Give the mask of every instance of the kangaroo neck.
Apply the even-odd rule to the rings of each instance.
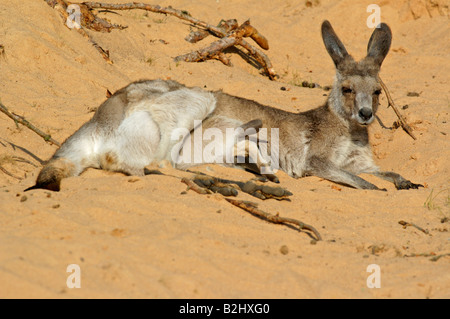
[[[365,145],[369,143],[368,125],[361,125],[355,120],[346,116],[338,110],[342,110],[342,107],[336,107],[335,103],[339,102],[331,97],[327,101],[326,107],[328,111],[334,119],[336,125],[344,127],[352,141],[356,143],[361,145]]]

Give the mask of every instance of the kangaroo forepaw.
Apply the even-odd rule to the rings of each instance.
[[[238,192],[235,187],[231,184],[227,184],[220,182],[215,178],[210,176],[197,175],[192,181],[200,187],[208,189],[215,193],[219,193],[223,195],[224,196],[237,196]]]
[[[291,200],[287,197],[294,195],[289,191],[280,187],[273,187],[265,185],[260,185],[255,183],[251,181],[248,181],[240,188],[245,192],[253,196],[263,200],[272,198],[279,200]]]
[[[245,182],[239,182],[217,178],[207,175],[196,175],[191,181],[202,189],[206,189],[212,192],[221,194],[225,196],[237,196],[239,190],[240,190],[262,200],[270,199],[285,200],[291,200],[287,197],[294,195],[289,191],[280,187],[273,187],[251,181]]]
[[[424,187],[423,185],[419,184],[412,183],[411,181],[405,180],[400,182],[395,184],[395,185],[398,190],[409,189],[417,189],[420,187]]]

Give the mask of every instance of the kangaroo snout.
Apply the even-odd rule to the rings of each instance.
[[[358,113],[358,116],[362,122],[360,121],[361,124],[370,124],[373,120],[373,114],[372,109],[365,107],[364,107],[360,109]]]

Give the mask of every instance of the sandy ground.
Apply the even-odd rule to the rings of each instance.
[[[0,165],[15,178],[0,171],[0,298],[395,298],[450,298],[450,256],[434,257],[450,253],[449,169],[450,147],[450,44],[449,1],[379,1],[382,19],[393,29],[393,44],[380,73],[397,105],[414,129],[416,141],[400,129],[388,131],[375,122],[369,131],[375,160],[384,170],[392,170],[426,187],[418,190],[398,191],[389,183],[368,175],[363,176],[388,192],[355,190],[313,177],[294,180],[282,172],[277,173],[283,186],[293,193],[291,202],[261,201],[241,193],[238,198],[255,201],[266,211],[301,220],[316,227],[325,240],[315,243],[308,234],[285,226],[266,223],[231,205],[218,195],[202,196],[189,190],[177,179],[165,176],[133,177],[91,169],[80,176],[63,180],[61,193],[39,190],[23,193],[24,189],[32,185],[44,161],[50,157],[57,148],[0,113]],[[191,27],[177,18],[137,10],[103,15],[113,22],[128,25],[128,29],[106,33],[88,32],[102,47],[109,50],[114,64],[107,64],[93,47],[78,33],[65,27],[59,14],[43,1],[22,1],[2,0],[0,6],[0,42],[4,50],[0,58],[0,96],[2,103],[60,141],[64,140],[93,115],[93,111],[106,99],[106,90],[114,91],[138,79],[170,78],[186,84],[225,92],[291,111],[307,110],[325,102],[327,91],[297,86],[303,80],[331,86],[334,75],[334,66],[320,39],[320,24],[328,18],[352,55],[358,59],[363,57],[372,30],[366,26],[367,6],[375,1],[325,1],[161,0],[158,4],[187,10],[195,17],[213,24],[223,19],[235,18],[242,22],[248,19],[269,39],[270,49],[267,53],[281,78],[271,81],[233,50],[226,53],[234,67],[228,67],[217,61],[198,63],[174,63],[172,58],[212,42],[212,37],[194,45],[183,40]],[[213,175],[246,181],[254,176],[241,170],[209,165],[198,169]],[[380,265],[381,288],[367,288],[367,267],[372,264]],[[69,264],[78,264],[81,270],[81,289],[67,288]],[[389,128],[396,119],[383,94],[378,116]],[[427,229],[428,235],[413,227],[401,227],[401,219]],[[165,167],[163,171],[184,176],[188,174]]]

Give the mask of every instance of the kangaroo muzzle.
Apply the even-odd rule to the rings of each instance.
[[[356,94],[356,106],[355,104],[356,110],[354,110],[354,116],[359,124],[363,125],[367,125],[371,123],[374,119],[374,113],[372,107],[372,96],[364,92],[361,92]]]
[[[363,107],[365,108],[360,109],[358,113],[358,117],[363,121],[367,123],[370,123],[373,119],[373,114],[372,109]]]

